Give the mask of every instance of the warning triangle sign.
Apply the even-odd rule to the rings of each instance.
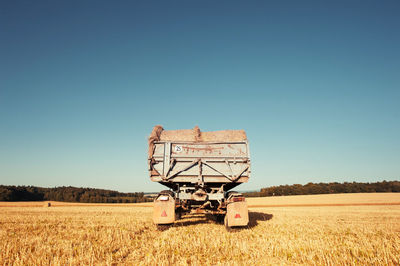
[[[166,211],[164,210],[161,215],[161,217],[167,217]]]
[[[240,214],[238,214],[240,213],[236,214],[234,218],[241,218]]]

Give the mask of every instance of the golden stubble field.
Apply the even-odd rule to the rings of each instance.
[[[250,225],[242,230],[227,232],[224,226],[202,216],[186,217],[167,230],[159,232],[152,223],[152,211],[151,204],[100,205],[79,205],[75,204],[46,208],[30,203],[0,203],[0,235],[0,265],[68,265],[89,264],[172,265],[200,265],[209,264],[218,265],[281,264],[348,265],[400,265],[400,193],[369,194],[300,196],[248,199],[250,207]],[[342,206],[346,204],[356,204],[356,206]],[[340,206],[318,206],[331,204]],[[340,202],[346,197],[345,203]]]

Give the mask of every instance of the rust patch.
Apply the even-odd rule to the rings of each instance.
[[[210,154],[214,152],[219,152],[221,154],[220,150],[224,149],[224,147],[217,147],[207,146],[202,148],[198,147],[184,146],[182,146],[182,148],[186,154],[194,153],[199,151],[203,151],[204,153],[208,153]]]
[[[217,147],[211,148],[213,147],[198,148],[186,146],[184,146],[181,148],[188,150],[199,150],[199,151],[201,150],[210,151],[224,149],[224,147]]]
[[[160,176],[160,174],[158,173],[159,172],[154,169],[152,169],[151,172],[151,176]]]

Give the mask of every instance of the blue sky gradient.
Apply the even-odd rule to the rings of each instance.
[[[0,6],[0,184],[42,186],[47,187],[69,185],[131,191],[159,191],[162,187],[149,180],[147,170],[147,137],[154,125],[161,124],[166,129],[192,128],[197,124],[202,130],[245,129],[249,138],[252,158],[252,179],[239,189],[250,190],[273,185],[314,182],[399,180],[400,173],[400,1],[89,1],[1,1]]]

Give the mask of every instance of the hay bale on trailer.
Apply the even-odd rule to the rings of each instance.
[[[244,141],[248,139],[244,130],[224,130],[218,131],[202,132],[197,125],[193,129],[171,130],[165,130],[160,126],[155,126],[151,135],[149,139],[157,141],[176,141],[183,142],[187,141],[192,142],[217,142],[240,141]]]

